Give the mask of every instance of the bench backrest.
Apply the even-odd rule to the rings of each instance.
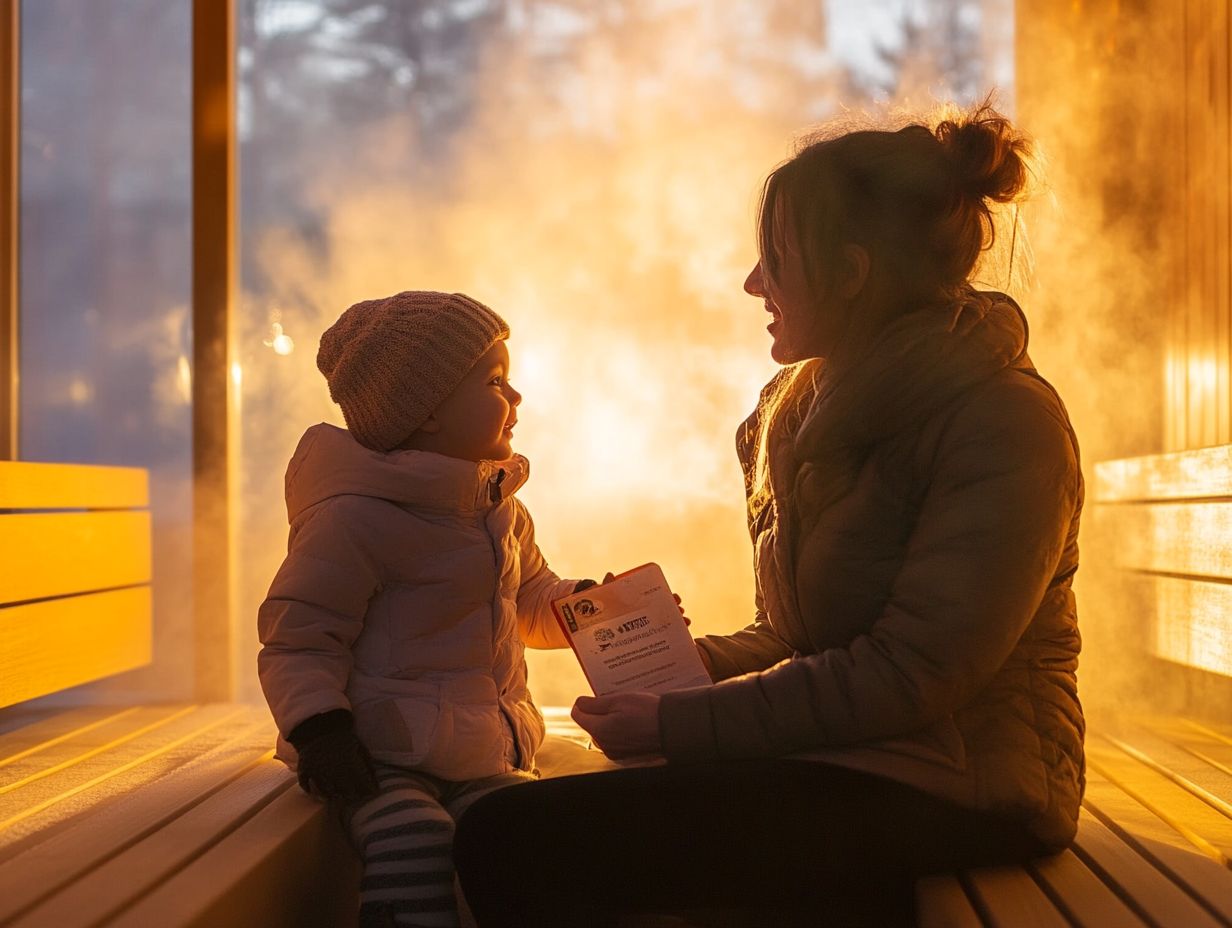
[[[6,706],[150,663],[152,650],[151,537],[147,471],[135,468],[0,461],[0,706]]]
[[[1111,537],[1116,565],[1141,577],[1146,594],[1140,604],[1150,615],[1149,647],[1153,654],[1183,665],[1232,676],[1232,446],[1221,446],[1144,457],[1096,463],[1094,496]]]

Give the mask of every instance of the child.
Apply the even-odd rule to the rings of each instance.
[[[286,499],[291,527],[289,551],[259,612],[261,684],[280,732],[279,757],[295,768],[304,790],[337,803],[363,861],[360,925],[454,926],[458,923],[451,856],[453,823],[474,800],[493,789],[534,779],[534,756],[544,737],[544,724],[528,690],[523,642],[536,647],[567,647],[549,602],[591,581],[562,581],[550,570],[536,545],[530,515],[514,495],[528,477],[528,462],[510,448],[520,395],[508,381],[507,324],[489,308],[461,294],[405,292],[351,306],[322,337],[317,360],[349,429],[320,424],[307,429],[287,468]]]

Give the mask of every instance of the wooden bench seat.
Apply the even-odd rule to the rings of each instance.
[[[293,777],[272,755],[273,726],[264,708],[238,705],[168,705],[121,708],[86,707],[51,714],[18,708],[0,711],[0,925],[26,928],[228,926],[324,928],[353,924],[359,867],[337,822],[298,789]],[[1232,924],[1232,728],[1167,718],[1102,721],[1089,737],[1090,775],[1078,840],[1065,854],[1020,867],[980,870],[924,880],[917,889],[923,928],[1037,928],[1041,926],[1205,928]],[[552,739],[543,759],[545,776],[604,766],[603,758],[580,747],[584,737],[559,709],[547,711]]]
[[[278,926],[345,925],[351,919],[359,872],[338,825],[323,813],[323,807],[303,794],[286,768],[272,758],[273,726],[264,708],[230,705],[74,709],[40,719],[16,707],[0,714],[0,793],[0,925],[9,926]]]
[[[1049,926],[1199,928],[1232,925],[1232,734],[1232,725],[1206,725],[1185,719],[1138,717],[1129,719],[1099,718],[1088,735],[1088,783],[1077,840],[1066,853],[1021,867],[982,870],[925,880],[918,888],[921,928],[988,928]]]

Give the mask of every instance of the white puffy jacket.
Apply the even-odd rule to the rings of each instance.
[[[379,453],[363,447],[345,430],[322,423],[307,430],[287,467],[286,496],[291,527],[288,553],[259,611],[259,678],[281,735],[311,716],[342,707],[354,713],[357,733],[375,758],[459,782],[531,766],[544,734],[543,720],[528,691],[524,647],[567,647],[549,607],[552,599],[572,591],[575,581],[563,581],[550,570],[535,543],[531,516],[513,495],[528,477],[528,462],[521,455],[504,462],[470,462],[418,451]],[[281,736],[278,756],[294,767],[295,751]]]

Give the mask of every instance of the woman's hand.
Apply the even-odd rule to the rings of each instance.
[[[596,745],[612,759],[651,758],[663,757],[663,748],[658,715],[660,697],[653,692],[635,691],[599,697],[580,696],[575,702],[571,717],[591,735]]]

